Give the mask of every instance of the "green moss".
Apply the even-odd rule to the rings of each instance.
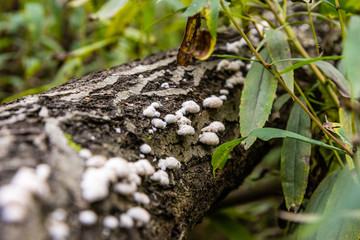
[[[79,145],[72,141],[72,136],[69,134],[64,134],[67,139],[68,143],[72,148],[78,152],[83,148]]]

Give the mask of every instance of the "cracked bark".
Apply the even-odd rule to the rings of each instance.
[[[0,107],[0,186],[8,184],[18,169],[24,166],[36,167],[39,163],[48,163],[51,167],[52,171],[48,182],[51,194],[45,199],[33,198],[26,220],[18,224],[0,222],[1,239],[45,239],[49,238],[49,219],[51,212],[58,208],[64,208],[67,213],[66,223],[70,228],[68,239],[182,239],[211,208],[230,191],[240,185],[266,151],[265,143],[257,142],[250,150],[245,151],[240,147],[235,148],[226,167],[213,177],[210,162],[212,154],[216,147],[208,146],[198,143],[200,130],[214,120],[223,122],[226,128],[225,132],[218,134],[222,143],[239,137],[238,112],[241,90],[239,85],[230,90],[230,94],[220,109],[206,109],[202,107],[200,113],[187,115],[192,121],[196,134],[192,136],[178,136],[176,124],[170,125],[151,134],[147,131],[152,128],[150,120],[142,115],[142,110],[153,102],[161,103],[159,110],[161,118],[181,108],[181,103],[187,100],[193,100],[202,106],[203,99],[212,95],[219,95],[219,90],[224,88],[225,81],[236,73],[231,71],[215,71],[219,59],[210,59],[204,62],[197,61],[185,68],[176,64],[176,51],[172,50],[103,71],[97,72],[79,79],[74,79],[45,93],[29,96],[7,103]],[[170,178],[170,186],[163,186],[150,181],[148,177],[142,177],[142,183],[138,191],[146,193],[151,198],[151,204],[143,206],[151,215],[151,221],[145,226],[128,229],[118,228],[105,234],[102,219],[109,214],[116,216],[126,211],[129,207],[138,205],[129,197],[122,196],[112,191],[105,200],[90,204],[83,200],[80,185],[85,162],[69,144],[65,134],[70,135],[73,142],[91,150],[93,154],[99,154],[109,157],[120,156],[130,161],[139,160],[139,146],[143,143],[150,144],[154,154],[146,156],[158,170],[156,163],[151,160],[173,156],[183,164],[179,170],[168,170]],[[91,209],[97,213],[98,220],[95,226],[83,227],[78,221],[78,213],[85,209]],[[220,36],[217,53],[225,53],[225,48]],[[171,88],[165,89],[160,87],[163,82],[168,82]],[[243,56],[249,53],[243,48]],[[225,35],[225,40],[233,36]]]

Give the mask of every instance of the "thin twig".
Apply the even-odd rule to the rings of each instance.
[[[320,55],[318,42],[314,26],[312,19],[311,12],[309,5],[309,3],[306,3],[307,10],[308,14],[309,21],[312,32],[313,37],[315,42],[315,45],[318,57]]]
[[[303,109],[310,117],[321,129],[327,135],[338,144],[351,156],[353,156],[353,152],[350,150],[342,143],[328,131],[323,127],[323,126],[313,115],[307,108],[299,99],[288,87],[282,79],[275,71],[271,69],[270,64],[266,63],[264,60],[252,45],[250,41],[245,34],[234,18],[225,5],[223,1],[223,0],[220,1],[222,7],[241,35],[247,43],[250,49],[258,59],[261,63],[278,81],[282,86]]]

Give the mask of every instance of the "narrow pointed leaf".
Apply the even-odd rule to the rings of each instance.
[[[101,20],[106,19],[112,18],[128,1],[129,3],[129,0],[108,0],[110,1],[105,2],[103,6],[100,9],[100,10],[93,15],[92,18]]]
[[[287,59],[291,58],[290,48],[287,40],[287,36],[281,31],[277,31],[276,33],[272,34],[271,38],[267,41],[267,48],[271,57],[272,61],[275,61],[283,59]],[[282,74],[281,76],[285,83],[291,91],[293,91],[294,85],[294,75],[293,70],[290,71]],[[285,69],[291,66],[292,65],[291,61],[287,61],[289,62],[281,62],[276,65],[276,68],[278,72],[280,72]],[[275,30],[268,30],[270,31],[266,31],[266,35],[271,33]]]
[[[344,57],[345,67],[347,72],[347,76],[351,84],[353,94],[355,98],[360,98],[360,59],[360,50],[359,46],[360,40],[360,16],[353,16],[350,21],[349,27],[347,33],[347,37],[345,41],[344,48]]]
[[[303,200],[307,185],[310,166],[311,144],[294,139],[289,138],[285,138],[283,142],[281,157],[281,173],[282,185],[286,206],[288,210],[292,209],[297,212]],[[309,117],[299,104],[294,104],[288,120],[286,130],[297,133],[309,138],[311,137],[311,122]],[[300,99],[304,102],[303,98]]]
[[[205,14],[207,26],[212,37],[216,39],[217,33],[218,20],[219,16],[220,5],[220,1],[218,0],[210,0],[210,6],[207,10],[206,8]]]
[[[360,219],[349,216],[350,213],[360,208],[360,188],[354,183],[349,170],[346,166],[346,168],[335,171],[325,178],[313,194],[308,204],[306,211],[308,213],[322,214],[322,219],[320,222],[313,224],[300,226],[296,231],[297,239],[313,239],[317,240],[326,239],[359,239],[360,235]]]
[[[263,127],[268,118],[271,111],[272,105],[274,100],[277,82],[273,75],[268,71],[258,62],[254,62],[247,75],[242,93],[241,99],[240,110],[240,130],[241,136],[247,136],[254,129]],[[245,141],[245,149],[247,149],[255,142],[256,138],[255,136],[250,136]],[[267,62],[270,62],[270,56],[267,49],[263,49],[260,54],[263,59]]]
[[[322,61],[316,62],[315,63],[327,76],[331,81],[335,83],[338,88],[339,93],[343,96],[347,98],[350,98],[351,89],[350,88],[350,84],[348,80],[344,77],[342,73],[331,64],[327,62]]]
[[[291,60],[296,61],[300,61],[281,71],[279,74],[280,75],[282,74],[301,67],[302,66],[307,65],[311,63],[316,62],[323,60],[328,60],[332,59],[334,60],[343,58],[343,56],[333,56],[329,57],[324,57],[305,59],[307,58],[294,58]],[[285,60],[281,60],[277,61],[274,63],[272,64],[278,64],[279,62],[288,61],[292,59],[283,59]]]
[[[341,127],[338,131],[340,135],[340,137],[345,146],[352,150],[352,143],[351,145],[352,139],[352,120],[351,113],[350,111],[340,107],[339,112],[339,116]],[[355,167],[356,166],[352,157],[348,155],[345,156],[345,157],[353,178],[355,182],[359,182]]]
[[[249,135],[249,137],[253,136],[261,139],[265,141],[272,140],[270,139],[277,138],[291,138],[299,140],[326,148],[339,151],[343,153],[346,153],[342,149],[329,145],[320,141],[314,140],[310,138],[302,136],[302,135],[288,131],[280,129],[272,128],[257,128],[259,129],[254,129]]]
[[[223,169],[228,159],[230,153],[234,147],[235,147],[243,141],[246,137],[237,139],[224,143],[218,147],[212,156],[211,164],[213,168],[213,174],[215,177],[215,173],[217,169]]]
[[[255,239],[246,227],[243,225],[237,220],[224,213],[215,213],[210,216],[211,223],[230,240],[236,240],[240,239],[245,240],[253,240]]]
[[[208,0],[193,0],[191,4],[188,6],[186,10],[183,14],[183,15],[187,17],[192,16],[199,12],[204,7]]]

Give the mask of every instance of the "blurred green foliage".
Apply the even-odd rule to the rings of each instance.
[[[13,1],[2,1],[0,8],[0,101],[13,99],[24,95],[38,93],[61,84],[74,77],[79,77],[96,70],[107,68],[163,50],[176,47],[181,41],[186,18],[176,13],[188,5],[190,1],[174,0],[85,0],[15,0]]]

